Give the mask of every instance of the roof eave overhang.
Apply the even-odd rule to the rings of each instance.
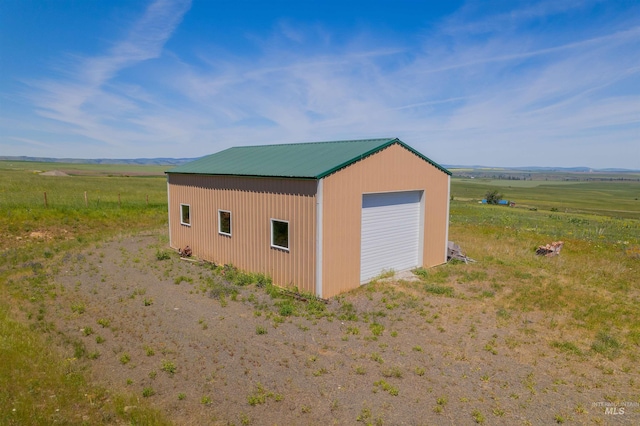
[[[238,177],[257,178],[291,179],[310,180],[316,180],[320,178],[313,176],[296,176],[274,175],[247,174],[233,174],[215,173],[193,172],[182,172],[178,171],[176,172],[166,171],[165,174],[170,175],[183,175],[206,176]]]

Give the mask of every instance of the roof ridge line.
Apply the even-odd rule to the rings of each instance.
[[[389,141],[399,139],[394,137],[392,138],[379,138],[361,139],[347,140],[327,141],[305,142],[299,142],[289,143],[252,145],[241,146],[229,147],[232,148],[254,148],[259,147],[282,146],[309,145],[320,144],[343,143],[361,142],[384,141]]]

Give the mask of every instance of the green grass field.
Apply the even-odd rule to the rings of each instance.
[[[109,176],[129,175],[160,176],[173,166],[114,164],[63,163],[24,161],[0,161],[0,171],[11,171],[24,172],[36,174],[43,172],[59,170],[71,175],[104,175]]]
[[[49,292],[50,271],[45,261],[56,253],[71,250],[119,234],[160,228],[166,224],[166,179],[158,174],[158,166],[69,165],[63,169],[70,173],[77,170],[79,175],[64,176],[42,176],[36,171],[63,170],[61,163],[0,162],[0,339],[4,347],[0,354],[0,424],[12,425],[33,424],[90,424],[82,418],[90,418],[92,423],[110,424],[122,422],[133,424],[168,424],[157,410],[147,407],[132,395],[115,394],[87,383],[82,365],[73,358],[66,358],[56,348],[60,343],[46,318],[42,300]],[[19,320],[28,305],[40,313],[34,322]],[[83,352],[74,340],[61,344],[71,347],[74,353]],[[138,406],[137,410],[127,411],[125,406]],[[43,200],[47,192],[47,206]]]
[[[640,346],[640,205],[640,182],[607,182],[519,181],[452,179],[450,235],[477,264],[447,266],[426,271],[425,275],[435,283],[478,282],[478,295],[486,295],[500,309],[523,312],[536,311],[552,316],[551,326],[567,329],[567,336],[581,336],[575,340],[551,342],[560,348],[582,348],[590,341],[592,350],[610,358],[625,356],[636,361]],[[156,174],[165,167],[150,166],[68,165],[37,163],[0,162],[0,343],[0,378],[3,391],[0,397],[0,424],[83,424],[81,413],[95,418],[97,410],[104,414],[102,423],[163,424],[162,416],[149,408],[126,412],[124,405],[145,406],[139,402],[131,403],[129,395],[113,395],[88,383],[83,370],[51,348],[55,333],[47,326],[46,313],[34,320],[24,317],[24,312],[38,311],[43,298],[51,297],[48,259],[62,251],[79,249],[120,234],[162,229],[167,225],[166,178]],[[542,258],[531,255],[536,247],[560,239],[566,241],[562,253],[558,258]],[[477,204],[486,192],[496,188],[508,199],[516,202],[515,208]],[[67,177],[41,176],[35,170],[79,170]],[[60,395],[58,405],[46,402],[50,394]],[[614,351],[603,343],[615,343]],[[85,395],[96,395],[91,402]]]
[[[502,194],[504,199],[514,201],[517,207],[530,208],[571,213],[589,213],[614,218],[623,218],[640,219],[640,182],[623,181],[599,182],[547,181],[519,181],[480,179],[452,179],[452,194],[455,199],[480,201],[487,191],[496,189]]]

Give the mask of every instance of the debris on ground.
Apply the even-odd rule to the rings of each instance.
[[[536,255],[552,256],[559,255],[564,243],[561,241],[555,241],[549,244],[539,246],[536,251]]]
[[[181,248],[178,249],[178,252],[181,257],[190,257],[192,254],[192,249],[187,245],[184,249],[184,250]]]
[[[453,259],[465,262],[466,263],[472,262],[476,262],[475,260],[468,257],[462,253],[461,247],[452,241],[448,241],[447,248],[447,263]]]

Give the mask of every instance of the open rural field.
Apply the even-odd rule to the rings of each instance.
[[[640,424],[640,188],[639,182],[592,182],[530,186],[453,179],[449,239],[457,242],[476,263],[451,263],[412,274],[387,274],[358,290],[324,302],[294,298],[272,286],[267,276],[243,273],[229,266],[185,261],[168,249],[166,183],[164,177],[109,176],[105,173],[42,177],[29,167],[0,167],[0,393],[0,424],[217,424],[221,425],[350,424],[399,425],[464,424]],[[481,205],[477,201],[495,187],[516,204],[515,208]],[[560,239],[566,242],[560,256],[549,258],[534,255],[535,247]]]
[[[173,166],[155,165],[108,164],[71,163],[57,162],[13,161],[0,161],[0,170],[4,171],[29,172],[35,174],[58,171],[71,175],[108,176],[163,176],[165,170]]]

